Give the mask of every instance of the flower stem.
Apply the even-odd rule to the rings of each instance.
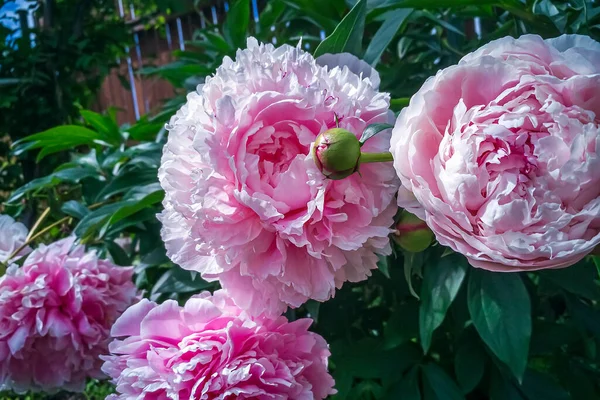
[[[360,158],[359,160],[360,164],[378,162],[388,162],[393,161],[393,157],[391,153],[390,152],[376,153],[367,153],[361,152]]]
[[[28,242],[34,234],[37,229],[48,215],[50,211],[50,207],[47,207],[41,215],[37,220],[34,225],[31,229],[26,239]]]

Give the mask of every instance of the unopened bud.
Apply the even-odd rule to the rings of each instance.
[[[425,222],[413,214],[406,211],[402,211],[400,218],[396,226],[396,231],[393,237],[394,241],[402,248],[407,251],[416,253],[424,251],[432,242],[434,237],[433,233],[429,228]]]
[[[345,178],[357,171],[361,153],[359,140],[354,134],[346,130],[339,128],[332,128],[318,135],[313,148],[313,158],[320,171],[327,177],[333,180],[337,180]]]

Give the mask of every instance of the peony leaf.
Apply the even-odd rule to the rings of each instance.
[[[382,123],[375,123],[377,124],[372,124],[368,126],[367,127],[364,131],[359,141],[362,145],[363,144],[369,139],[379,133],[385,130],[393,128],[393,125]]]
[[[532,329],[531,314],[531,307],[529,295],[519,275],[504,273],[495,273],[478,269],[473,269],[470,275],[468,289],[468,307],[474,325],[483,341],[501,361],[507,365],[518,380],[522,380],[526,368]]]
[[[467,394],[474,390],[484,376],[485,370],[486,352],[476,340],[464,343],[457,349],[454,362],[455,373],[459,384],[464,394]]]
[[[228,44],[234,49],[245,47],[244,45],[247,34],[250,16],[250,6],[248,0],[238,0],[231,6],[223,26],[223,35]]]
[[[315,51],[314,56],[316,58],[321,55],[328,53],[333,54],[347,52],[358,56],[361,50],[361,46],[363,37],[365,22],[367,0],[359,0],[356,4],[337,26],[331,35],[321,42]]]
[[[396,35],[396,34],[404,24],[412,13],[412,9],[406,9],[401,9],[393,10],[383,15],[384,22],[374,36],[366,50],[363,59],[375,68],[381,56]]]
[[[425,353],[429,350],[433,333],[442,323],[448,310],[459,290],[466,275],[467,267],[467,263],[465,257],[456,254],[441,258],[438,262],[429,264],[424,269],[424,275],[423,284],[421,288],[421,302],[419,316],[420,337],[422,346]]]
[[[448,375],[444,370],[437,365],[432,363],[428,363],[422,367],[424,378],[424,392],[426,399],[453,400],[464,400],[464,397],[457,385]]]

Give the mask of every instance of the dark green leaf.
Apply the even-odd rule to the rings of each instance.
[[[561,287],[574,294],[593,300],[600,300],[600,286],[598,283],[598,273],[592,261],[588,259],[584,259],[575,265],[568,268],[543,271],[539,273],[541,277],[551,282],[555,285]]]
[[[472,269],[470,276],[468,290],[468,306],[474,324],[483,341],[487,344],[496,356],[509,367],[517,379],[521,380],[526,368],[532,328],[531,317],[531,306],[528,293],[519,275],[506,273],[495,273],[479,269]]]
[[[484,5],[495,5],[502,2],[499,0],[387,0],[379,2],[378,7],[388,7],[419,8],[423,9],[428,8],[457,7],[461,7],[473,5],[477,6]]]
[[[41,150],[37,158],[38,161],[44,158],[46,155],[66,150],[70,150],[76,147],[83,145],[91,146],[104,141],[105,138],[99,133],[84,127],[76,125],[64,125],[49,129],[46,131],[28,136],[14,143],[14,151],[16,155],[34,149],[40,148]]]
[[[199,292],[214,286],[214,283],[207,282],[200,278],[198,274],[192,276],[191,272],[183,269],[177,266],[174,266],[166,271],[156,283],[152,289],[152,294],[165,293],[182,293]]]
[[[45,188],[49,188],[57,185],[63,182],[76,183],[85,178],[92,177],[98,177],[98,172],[96,169],[89,167],[76,167],[72,168],[68,168],[57,171],[45,177],[35,179],[13,192],[7,202],[12,203],[20,199],[27,193],[39,190]]]
[[[250,6],[248,0],[237,0],[232,5],[229,11],[228,11],[226,19],[223,25],[223,35],[228,44],[234,49],[241,48],[245,48],[245,43],[250,17]]]
[[[376,66],[381,56],[412,12],[412,9],[399,9],[397,10],[393,10],[385,14],[384,15],[384,22],[374,36],[366,50],[363,59],[374,67]]]
[[[485,363],[486,357],[485,350],[476,342],[466,342],[459,347],[456,353],[454,364],[456,377],[464,394],[470,393],[479,383],[483,377],[485,370]]]
[[[330,36],[329,36],[319,45],[315,51],[314,56],[317,57],[324,54],[330,53],[334,54],[348,52],[358,56],[360,53],[364,30],[366,10],[366,0],[359,0],[347,15],[341,21]]]
[[[526,400],[512,382],[503,378],[499,372],[495,371],[492,375],[490,389],[490,400]]]
[[[393,128],[393,125],[382,123],[375,123],[377,124],[372,124],[368,126],[367,127],[362,134],[360,140],[361,145],[365,143],[367,140],[381,132],[385,130]]]
[[[541,399],[546,400],[570,400],[571,398],[568,393],[559,384],[559,383],[550,376],[533,370],[527,370],[527,371],[523,380],[522,391],[529,400],[537,400]]]
[[[105,244],[107,249],[109,252],[115,264],[122,266],[131,266],[131,261],[128,255],[123,248],[116,243],[112,241],[107,241]]]
[[[61,208],[62,212],[70,216],[80,219],[84,217],[89,213],[89,209],[79,202],[74,200],[70,200],[72,201],[65,202]]]
[[[117,145],[123,141],[123,138],[120,133],[118,125],[108,116],[104,116],[100,114],[94,112],[90,110],[81,110],[80,113],[84,119],[86,123],[92,127],[98,132],[102,134],[107,142],[112,143]]]
[[[380,255],[379,257],[378,255],[379,260],[377,264],[378,268],[379,271],[385,276],[389,279],[390,277],[389,269],[388,256],[384,256]]]
[[[442,323],[449,308],[452,302],[456,296],[466,274],[467,266],[467,260],[462,256],[457,254],[453,254],[448,256],[443,257],[437,262],[429,264],[424,267],[424,276],[420,294],[421,302],[419,316],[419,321],[421,344],[426,354],[429,349],[433,333]]]
[[[385,399],[390,400],[421,400],[421,395],[419,386],[418,367],[413,367],[402,379],[401,381],[391,387],[386,395]]]
[[[101,201],[109,198],[117,194],[125,192],[135,187],[149,185],[158,181],[157,170],[150,168],[135,168],[124,171],[118,175],[107,185],[104,188],[97,196],[96,201]]]
[[[464,400],[464,396],[454,381],[448,376],[444,370],[435,364],[429,363],[422,367],[424,376],[424,382],[425,390],[431,392],[431,397],[426,395],[426,398],[430,397],[432,400],[436,399],[441,400]]]
[[[404,275],[410,291],[411,295],[418,299],[420,299],[413,287],[412,282],[412,277],[415,271],[421,269],[423,261],[423,253],[418,253],[404,252]]]

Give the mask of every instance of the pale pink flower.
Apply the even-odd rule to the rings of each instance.
[[[428,80],[401,113],[394,128],[391,144],[395,167],[402,182],[398,203],[427,222],[441,243],[467,256],[473,266],[492,270],[511,271],[566,267],[580,260],[600,242],[600,75],[600,44],[587,36],[571,35],[545,40],[535,35],[528,35],[515,39],[509,37],[494,41],[466,56],[456,65],[443,70]]]
[[[30,390],[52,392],[61,389],[79,391],[84,390],[86,378],[102,378],[100,355],[107,352],[110,328],[117,318],[136,298],[136,289],[131,280],[132,268],[119,267],[106,260],[99,259],[93,251],[87,253],[82,245],[72,248],[75,238],[68,238],[46,246],[42,245],[28,256],[20,269],[14,264],[0,280],[0,390],[11,390],[22,392]]]
[[[317,168],[311,156],[311,147],[319,133],[335,126],[337,117],[340,127],[359,135],[369,123],[389,122],[389,95],[377,92],[378,76],[373,69],[351,55],[328,55],[323,59],[324,67],[307,52],[286,45],[278,48],[260,43],[250,38],[247,49],[237,51],[236,62],[226,57],[215,75],[206,79],[206,83],[188,96],[188,101],[168,123],[169,137],[163,155],[159,178],[165,193],[162,236],[171,259],[184,268],[197,271],[207,280],[219,279],[238,305],[255,315],[263,312],[278,315],[288,306],[298,307],[309,298],[325,302],[346,281],[364,280],[376,266],[377,254],[387,254],[391,251],[388,238],[396,209],[393,199],[399,185],[391,163],[361,166],[360,173],[340,181],[327,180]],[[382,133],[367,142],[363,150],[369,152],[387,151],[391,133]]]
[[[31,250],[27,245],[18,255],[9,260],[10,256],[26,242],[26,238],[28,234],[28,230],[24,224],[15,221],[12,217],[6,215],[0,215],[0,263],[9,263],[9,261],[15,261],[22,256],[30,252]]]
[[[117,394],[108,398],[113,400],[222,399],[274,399],[307,400],[322,399],[333,392],[333,380],[327,371],[327,360],[330,353],[324,338],[307,330],[311,323],[310,318],[289,322],[284,317],[252,319],[238,308],[222,289],[211,295],[207,291],[193,297],[182,307],[171,299],[160,305],[145,299],[128,309],[116,322],[111,333],[116,339],[110,345],[110,356],[101,357],[105,360],[103,371],[114,379]]]

